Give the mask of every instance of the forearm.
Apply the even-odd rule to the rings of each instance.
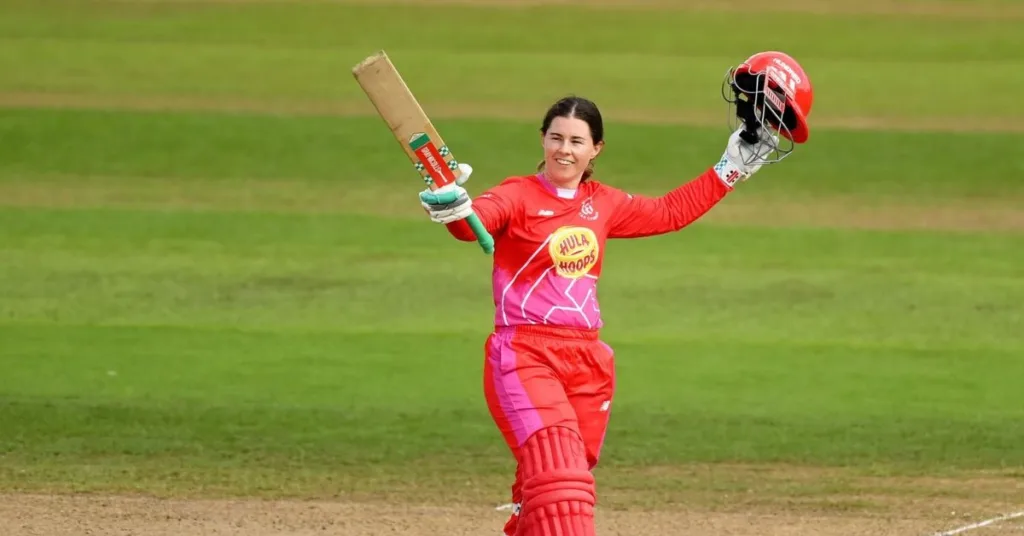
[[[476,237],[471,228],[466,220],[459,220],[444,225],[449,233],[458,240],[463,241],[475,241]]]
[[[486,196],[482,196],[472,202],[472,209],[486,230],[493,235],[499,232],[504,226],[507,216],[500,205]],[[477,237],[466,219],[461,219],[445,224],[446,229],[453,237],[461,241],[476,241]]]
[[[703,216],[732,190],[721,181],[713,169],[709,169],[702,174],[662,196],[655,198],[646,198],[635,204],[620,220],[613,233],[612,237],[637,237],[657,235],[680,230]]]
[[[670,192],[661,199],[665,205],[666,218],[662,222],[666,231],[676,231],[694,222],[704,215],[728,194],[733,189],[723,183],[713,169],[708,169],[705,173]]]

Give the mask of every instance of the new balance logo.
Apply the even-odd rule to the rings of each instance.
[[[555,214],[554,211],[550,210],[545,210],[543,209],[538,211],[537,215],[540,216],[552,216]]]

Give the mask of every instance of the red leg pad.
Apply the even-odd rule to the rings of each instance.
[[[522,503],[517,530],[517,536],[595,536],[594,505],[596,501],[595,480],[589,469],[584,444],[578,432],[564,427],[552,427],[539,430],[522,445],[520,462],[523,472]]]

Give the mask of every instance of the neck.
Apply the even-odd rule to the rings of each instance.
[[[573,190],[577,189],[582,181],[582,175],[576,176],[568,180],[555,180],[544,172],[540,172],[540,177],[556,188],[563,189],[569,189]]]

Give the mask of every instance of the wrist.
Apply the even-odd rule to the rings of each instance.
[[[733,163],[728,157],[727,153],[722,155],[721,159],[712,167],[719,180],[729,188],[734,188],[736,183],[746,178],[747,174],[738,166]]]

